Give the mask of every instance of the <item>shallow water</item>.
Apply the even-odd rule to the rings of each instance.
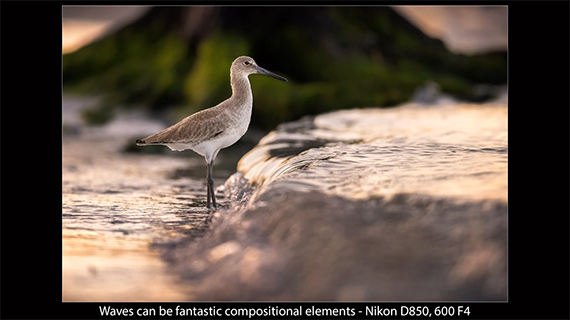
[[[201,237],[208,228],[210,214],[205,207],[205,162],[201,157],[184,154],[140,154],[124,152],[125,146],[134,143],[134,139],[159,129],[164,125],[137,115],[123,115],[108,125],[101,127],[84,127],[76,113],[89,104],[89,99],[65,98],[63,108],[64,134],[62,138],[62,175],[63,301],[170,301],[185,300],[186,294],[166,268],[166,263],[160,257],[158,248],[173,244],[182,239]],[[220,186],[230,173],[222,169],[214,173],[215,183]],[[218,193],[218,199],[223,207],[225,202],[223,193]]]
[[[489,103],[484,105],[468,104],[426,106],[417,104],[410,104],[390,109],[373,109],[347,110],[320,115],[303,127],[297,125],[292,133],[285,124],[281,130],[273,132],[260,141],[260,145],[242,158],[237,168],[249,180],[259,185],[271,184],[275,187],[280,184],[288,184],[309,191],[319,191],[348,198],[365,199],[376,196],[390,197],[399,193],[416,193],[439,197],[451,197],[461,200],[479,200],[490,199],[507,201],[507,106],[501,103]],[[319,143],[321,148],[312,148],[296,155],[295,150],[290,154],[274,155],[276,150],[283,150],[296,143],[302,151],[302,145]]]
[[[136,114],[124,114],[104,127],[83,127],[77,114],[89,101],[66,98],[63,105],[62,222],[63,252],[63,301],[298,300],[383,300],[505,300],[507,289],[507,114],[506,99],[484,104],[444,103],[436,105],[410,104],[389,109],[368,109],[339,111],[284,124],[264,138],[238,162],[236,175],[234,155],[243,151],[231,147],[222,151],[217,160],[214,175],[220,211],[211,215],[205,208],[205,161],[189,151],[154,154],[124,152],[126,145],[167,125]]]
[[[200,196],[204,191],[203,179],[185,177],[172,179],[172,170],[204,165],[196,158],[187,159],[152,155],[134,155],[124,154],[113,148],[113,141],[99,140],[88,140],[64,136],[63,143],[62,224],[63,232],[63,272],[64,278],[63,301],[168,300],[184,298],[164,269],[164,263],[152,247],[184,237],[201,236],[206,227],[209,213],[205,210]],[[152,286],[143,286],[147,282],[157,283]]]

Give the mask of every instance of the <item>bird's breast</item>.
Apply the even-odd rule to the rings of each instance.
[[[240,137],[244,135],[248,128],[251,119],[252,109],[252,102],[249,98],[247,102],[246,100],[239,108],[235,108],[231,113],[231,123],[230,128],[232,128],[232,134],[236,135]]]

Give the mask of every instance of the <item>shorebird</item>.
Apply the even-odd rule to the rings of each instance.
[[[253,97],[248,75],[253,74],[263,74],[285,82],[287,79],[263,68],[259,67],[251,57],[245,56],[240,56],[233,61],[230,70],[230,80],[232,91],[231,97],[215,106],[195,113],[187,117],[175,124],[157,133],[136,141],[137,146],[158,145],[165,145],[175,152],[190,149],[204,157],[207,163],[207,172],[206,176],[207,186],[207,208],[210,209],[210,198],[214,209],[217,209],[213,183],[212,173],[214,161],[220,149],[233,145],[237,141],[246,133],[250,122],[253,103]]]

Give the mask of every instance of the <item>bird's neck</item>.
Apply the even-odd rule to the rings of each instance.
[[[232,100],[236,101],[235,105],[243,107],[244,106],[251,107],[253,100],[251,86],[247,75],[236,75],[232,74],[231,77],[232,96],[231,97]]]

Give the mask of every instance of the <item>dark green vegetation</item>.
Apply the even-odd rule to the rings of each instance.
[[[439,84],[442,91],[463,99],[475,101],[486,98],[473,92],[473,84],[506,84],[506,52],[472,56],[457,55],[448,52],[441,41],[429,38],[388,7],[158,7],[151,9],[136,22],[101,40],[63,57],[64,92],[75,92],[101,95],[104,100],[83,114],[90,123],[102,123],[111,118],[117,108],[145,108],[153,112],[173,109],[176,120],[201,109],[213,106],[230,96],[229,69],[231,63],[238,55],[250,55],[262,66],[288,78],[290,82],[285,83],[261,76],[250,76],[254,93],[253,125],[265,130],[274,128],[279,123],[330,110],[371,106],[388,107],[410,99],[415,89],[430,80]]]

